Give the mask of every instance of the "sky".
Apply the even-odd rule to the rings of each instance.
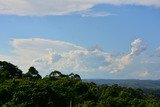
[[[0,0],[0,60],[10,62],[16,65],[25,72],[27,72],[30,66],[34,66],[42,76],[48,75],[51,71],[58,70],[65,74],[74,73],[79,74],[82,78],[95,79],[160,79],[160,4],[160,0],[84,0],[86,1],[78,0]]]

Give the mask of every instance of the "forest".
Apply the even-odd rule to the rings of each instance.
[[[36,69],[36,68],[32,66],[27,70],[29,71],[25,73],[16,66],[15,65],[5,61],[0,61],[0,105],[3,107],[160,107],[160,99],[150,93],[146,93],[141,89],[136,89],[124,87],[120,86],[116,84],[110,86],[106,84],[102,85],[98,85],[92,82],[83,82],[81,78],[78,74],[70,73],[72,74],[64,74],[59,71],[54,71],[42,78],[42,77]]]

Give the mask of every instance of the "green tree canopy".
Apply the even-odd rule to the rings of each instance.
[[[19,68],[18,70],[18,67],[8,62],[4,61],[0,61],[0,79],[9,79],[17,77],[15,78],[21,78],[22,76],[22,72]]]
[[[32,66],[31,66],[26,74],[23,75],[23,77],[29,80],[35,79],[33,80],[41,79],[42,78],[38,71]]]

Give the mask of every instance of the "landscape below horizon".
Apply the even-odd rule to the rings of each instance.
[[[83,79],[84,82],[93,82],[97,84],[98,85],[103,85],[107,84],[107,85],[111,86],[115,84],[117,84],[123,87],[137,88],[144,89],[156,90],[160,90],[160,80],[145,80],[131,79]]]

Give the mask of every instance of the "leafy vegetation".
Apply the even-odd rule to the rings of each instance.
[[[5,62],[0,61],[0,105],[3,107],[160,107],[160,100],[157,98],[151,95],[146,94],[140,89],[135,89],[123,87],[121,87],[116,84],[115,84],[111,86],[105,85],[97,86],[95,83],[91,82],[92,83],[83,82],[78,74],[74,74],[72,73],[68,75],[62,74],[62,73],[58,71],[54,71],[49,74],[49,75],[42,78],[34,67],[30,67],[27,73],[23,74],[21,70],[17,67],[11,63]]]

